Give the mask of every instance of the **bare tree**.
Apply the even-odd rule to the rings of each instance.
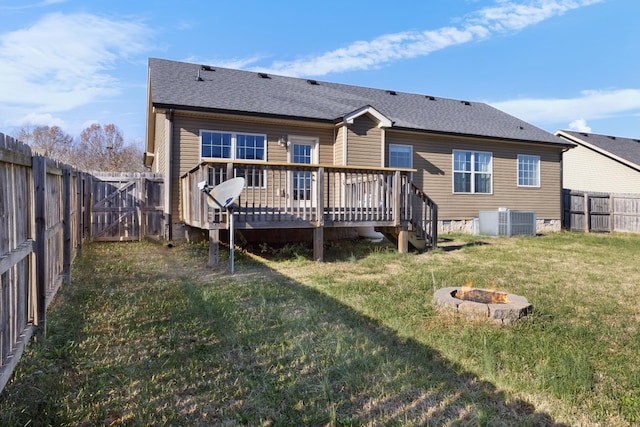
[[[114,160],[115,154],[121,151],[124,144],[124,140],[120,131],[114,124],[108,124],[103,127],[99,124],[93,124],[81,131],[78,149],[78,167],[85,170],[110,171],[116,170]]]
[[[92,124],[81,132],[78,147],[77,165],[84,170],[117,171],[140,172],[145,170],[143,163],[143,155],[141,150],[132,145],[125,145],[121,130],[115,124],[109,124],[102,126],[99,124]]]
[[[19,134],[18,139],[30,145],[34,151],[41,155],[67,163],[71,161],[73,150],[74,152],[73,137],[63,131],[57,126],[50,127],[48,126],[39,126],[34,128],[25,128],[21,129]]]
[[[142,172],[147,170],[143,163],[143,151],[134,144],[125,144],[121,130],[114,124],[103,125],[93,123],[81,132],[79,140],[75,140],[56,126],[51,127],[47,126],[29,127],[20,130],[18,139],[30,145],[35,152],[42,155],[76,167],[81,170],[88,171],[113,171]]]

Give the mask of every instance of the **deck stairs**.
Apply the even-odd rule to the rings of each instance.
[[[403,200],[403,207],[406,211],[408,220],[405,226],[408,233],[407,237],[409,245],[416,250],[421,251],[437,248],[437,236],[438,208],[434,201],[413,183],[409,183],[405,198]],[[399,233],[402,227],[383,227],[375,229],[393,242],[397,244]]]

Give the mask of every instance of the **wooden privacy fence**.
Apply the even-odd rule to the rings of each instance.
[[[145,237],[164,237],[166,225],[162,224],[162,210],[159,206],[163,198],[163,181],[157,174],[117,174],[121,177],[116,180],[114,174],[101,178],[101,174],[81,172],[72,167],[35,154],[28,146],[0,133],[0,391],[4,388],[14,370],[25,347],[35,332],[45,330],[46,310],[61,285],[69,282],[71,265],[74,259],[81,251],[83,240],[92,238],[92,233],[96,234],[93,224],[96,220],[92,211],[96,188],[100,188],[99,199],[110,208],[97,214],[107,230],[97,234],[97,239],[110,240],[131,240],[131,234],[138,239]],[[120,197],[132,188],[137,188],[134,195]],[[123,222],[128,225],[121,228]]]
[[[640,233],[640,194],[625,194],[590,192],[563,189],[563,228],[575,231],[596,232],[623,232]]]
[[[160,174],[146,173],[94,172],[87,179],[86,186],[91,197],[90,212],[87,219],[90,229],[88,233],[93,241],[134,241],[146,237],[154,237],[159,238],[164,236],[164,215],[163,211],[164,191],[164,177]]]

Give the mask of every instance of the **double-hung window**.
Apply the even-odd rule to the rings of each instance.
[[[260,161],[266,161],[266,135],[262,134],[254,134],[203,130],[200,132],[201,146],[201,159],[205,160],[210,159],[225,159],[241,161],[243,160]],[[257,166],[236,169],[235,175],[245,178],[247,187],[264,187],[264,172]],[[226,179],[226,171],[223,167],[213,180],[214,185]]]
[[[403,145],[389,144],[389,167],[394,168],[412,168],[412,147],[408,145]]]
[[[453,150],[453,193],[491,194],[492,190],[492,154],[488,152],[484,152]]]
[[[388,166],[391,168],[407,168],[409,169],[413,167],[413,150],[411,145],[407,145],[389,144],[389,153]],[[391,184],[393,182],[392,177],[388,180]]]
[[[540,187],[540,157],[535,155],[521,155],[519,154],[517,159],[518,165],[518,186],[525,187]]]

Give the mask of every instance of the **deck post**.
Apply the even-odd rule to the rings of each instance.
[[[402,226],[399,231],[398,234],[398,249],[399,253],[408,253],[409,251],[408,245],[409,241],[409,235],[407,226]]]
[[[213,268],[218,266],[219,262],[219,229],[215,228],[209,230],[209,262],[208,266]]]
[[[394,184],[392,188],[393,206],[393,220],[395,225],[398,226],[402,220],[401,207],[401,200],[402,194],[401,190],[402,184],[400,171],[395,171],[393,180]]]
[[[316,227],[314,229],[313,248],[313,252],[314,260],[319,262],[323,262],[323,235],[324,227]]]

